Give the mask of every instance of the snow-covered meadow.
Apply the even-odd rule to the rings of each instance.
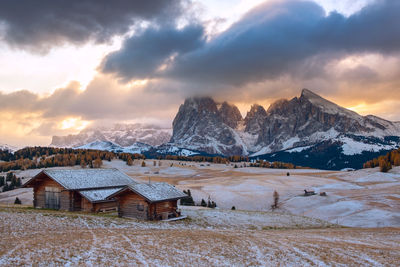
[[[150,222],[118,218],[114,215],[100,215],[32,209],[10,205],[18,195],[24,205],[32,204],[32,190],[22,188],[0,194],[0,266],[45,265],[90,266],[96,265],[119,266],[137,265],[154,266],[242,266],[246,265],[261,266],[330,266],[334,265],[373,266],[395,266],[400,260],[400,168],[395,168],[385,175],[374,169],[344,172],[302,169],[286,170],[245,167],[245,162],[232,165],[169,161],[158,161],[146,160],[146,167],[141,167],[142,161],[136,160],[133,166],[128,166],[122,161],[115,160],[111,162],[104,162],[103,168],[118,168],[139,182],[166,181],[181,189],[190,189],[196,202],[209,197],[218,203],[217,209],[194,207],[182,207],[182,214],[188,216],[186,220],[171,222]],[[280,193],[279,209],[271,212],[272,196],[274,189]],[[16,171],[17,176],[29,178],[41,170]],[[304,189],[314,189],[317,193],[326,192],[327,196],[316,195],[307,197],[302,195]],[[343,229],[340,225],[352,227]],[[237,210],[230,210],[233,205]]]
[[[229,209],[233,206],[240,210],[257,211],[270,211],[273,200],[272,195],[275,189],[280,196],[279,212],[288,213],[320,219],[336,224],[355,227],[400,227],[400,167],[394,168],[388,173],[381,173],[376,169],[367,169],[355,171],[330,171],[306,169],[299,169],[291,170],[245,167],[246,163],[237,163],[238,168],[234,168],[235,164],[220,164],[189,162],[146,160],[146,166],[142,167],[142,160],[135,160],[133,166],[128,166],[124,161],[114,160],[110,162],[104,161],[103,168],[118,168],[136,180],[144,182],[153,181],[164,181],[170,183],[183,190],[190,189],[196,202],[200,202],[202,198],[206,200],[210,197],[220,208]],[[18,195],[24,204],[32,204],[32,196],[31,189],[18,189],[10,192],[0,193],[0,203],[12,203]],[[327,196],[316,195],[307,197],[303,197],[304,189],[314,189],[317,193],[326,192]],[[31,177],[40,170],[17,171],[18,176]]]
[[[400,227],[400,167],[396,167],[388,173],[382,173],[375,169],[366,169],[354,171],[330,171],[306,169],[298,169],[292,170],[245,167],[246,163],[235,164],[240,168],[234,168],[234,165],[168,161],[162,161],[162,166],[153,166],[153,160],[146,160],[146,167],[141,167],[141,161],[136,162],[133,166],[128,166],[121,161],[105,162],[106,166],[119,168],[135,179],[143,181],[153,180],[170,182],[181,189],[190,189],[196,202],[209,197],[216,202],[219,207],[229,209],[234,206],[238,209],[256,211],[269,211],[273,200],[272,195],[275,189],[280,194],[280,206],[279,211],[321,219],[337,224],[354,227]],[[316,195],[307,197],[303,197],[304,189],[313,189],[317,193],[326,192],[327,196]]]
[[[350,265],[357,266],[394,266],[400,261],[400,230],[393,228],[361,229],[347,228],[339,228],[321,221],[304,217],[274,213],[216,210],[197,208],[186,208],[182,211],[189,215],[189,219],[171,222],[148,222],[118,218],[110,215],[98,215],[0,206],[0,266],[57,266],[61,265],[72,266],[198,266],[316,266]]]

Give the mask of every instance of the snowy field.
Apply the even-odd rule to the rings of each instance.
[[[0,266],[173,266],[332,266],[396,266],[400,260],[400,228],[390,228],[361,229],[357,228],[339,228],[314,219],[297,216],[274,213],[252,212],[187,208],[182,211],[190,217],[186,220],[171,222],[151,222],[123,219],[110,215],[90,215],[86,214],[0,206]]]
[[[190,189],[194,198],[198,203],[203,197],[206,201],[209,197],[216,202],[219,207],[230,209],[233,205],[237,209],[255,211],[269,211],[273,200],[272,195],[275,189],[280,195],[280,211],[305,216],[322,219],[337,224],[353,227],[400,227],[400,167],[395,168],[388,173],[381,173],[376,169],[369,169],[354,171],[332,171],[301,169],[290,170],[244,167],[245,163],[235,164],[240,167],[235,169],[233,165],[166,161],[162,161],[162,166],[153,166],[153,160],[146,160],[146,167],[141,167],[141,161],[137,161],[134,166],[128,166],[121,161],[105,162],[106,166],[119,168],[135,179],[143,181],[153,180],[169,182],[181,189]],[[327,196],[316,196],[303,197],[304,189],[313,189],[317,193],[326,192]]]
[[[400,227],[400,168],[395,168],[388,173],[381,173],[376,169],[370,169],[347,172],[302,169],[290,170],[244,167],[246,163],[237,163],[238,169],[233,165],[169,161],[156,161],[156,167],[153,160],[146,160],[146,167],[141,167],[142,160],[135,160],[134,166],[127,166],[124,161],[115,160],[111,162],[104,161],[104,168],[117,168],[126,173],[136,180],[144,182],[153,181],[164,181],[170,183],[183,190],[190,189],[196,202],[209,197],[217,203],[218,207],[229,209],[233,206],[240,210],[257,211],[269,211],[273,200],[272,195],[275,189],[280,195],[279,212],[288,213],[315,218],[346,226],[357,227]],[[0,193],[0,203],[13,203],[17,195],[24,205],[32,205],[32,189],[18,189],[10,192]],[[314,189],[317,193],[326,192],[326,197],[317,195],[308,197],[303,196],[304,189]],[[28,170],[15,173],[20,177],[31,177],[40,170]]]

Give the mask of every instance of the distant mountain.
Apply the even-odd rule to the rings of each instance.
[[[162,128],[158,126],[145,124],[116,124],[111,127],[103,127],[89,128],[82,130],[79,134],[64,136],[53,136],[50,146],[61,147],[80,147],[95,142],[110,142],[122,147],[128,147],[133,146],[138,143],[146,144],[152,146],[157,146],[169,141],[171,137],[171,129],[166,128]]]
[[[134,153],[142,154],[152,149],[152,146],[148,145],[149,144],[139,143],[140,142],[135,143],[130,146],[123,147],[109,141],[96,141],[92,142],[82,146],[76,147],[78,149],[87,149],[100,150],[117,152]]]
[[[224,156],[237,155],[248,156],[254,159],[289,162],[299,165],[325,169],[360,168],[365,161],[385,153],[400,146],[400,123],[388,121],[371,115],[363,116],[327,100],[307,89],[303,89],[300,96],[289,100],[283,99],[275,102],[267,109],[255,103],[243,119],[237,107],[226,102],[219,103],[208,97],[196,97],[186,99],[180,108],[173,122],[172,136],[170,130],[151,125],[137,124],[118,124],[108,128],[88,128],[76,135],[53,137],[51,146],[96,149],[120,152],[141,153],[151,157],[168,154],[189,156],[194,155],[220,155]]]
[[[6,151],[5,150],[10,152],[14,152],[18,150],[18,148],[10,145],[4,144],[0,144],[0,150]]]
[[[375,155],[395,148],[400,145],[400,123],[392,122],[373,116],[362,116],[352,111],[339,106],[304,88],[300,96],[289,100],[284,99],[276,101],[266,111],[261,105],[253,105],[244,119],[235,106],[225,102],[221,104],[208,97],[186,99],[180,108],[173,122],[173,134],[169,145],[184,149],[212,154],[229,155],[246,155],[252,157],[268,158],[275,157],[288,160],[287,152],[291,155],[303,154],[305,166],[311,166],[314,162],[308,162],[305,152],[319,155],[318,161],[326,162],[317,167],[334,168],[347,164],[340,164],[341,156],[348,157],[344,160],[352,164],[350,158],[354,155]],[[324,151],[331,151],[323,157]]]

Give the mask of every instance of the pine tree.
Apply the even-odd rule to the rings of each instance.
[[[278,208],[279,195],[277,191],[274,191],[273,196],[273,202],[274,204],[272,205],[272,209],[274,209]]]
[[[13,173],[12,172],[8,172],[6,176],[6,181],[7,181],[11,182],[13,177]]]
[[[93,161],[93,167],[96,168],[100,168],[102,165],[102,160],[98,157],[97,159]]]
[[[6,182],[3,187],[2,191],[5,192],[10,190],[7,182]]]
[[[141,167],[146,167],[146,165],[145,161],[142,161]]]
[[[201,205],[203,207],[207,207],[207,204],[205,200],[203,199],[202,198],[200,206]]]
[[[379,164],[380,170],[380,171],[385,173],[389,171],[392,168],[390,162],[386,162],[385,160],[380,160]]]
[[[231,210],[236,210],[235,206],[232,206]]]
[[[128,156],[126,164],[129,166],[132,166],[133,165],[133,161],[131,157],[132,156]]]
[[[207,206],[208,208],[212,208],[212,205],[210,195],[208,198]]]

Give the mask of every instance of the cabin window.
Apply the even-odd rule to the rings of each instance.
[[[51,209],[59,209],[60,207],[60,189],[56,187],[45,187],[45,207]]]
[[[137,205],[137,210],[140,211],[144,211],[144,205],[140,204]]]

